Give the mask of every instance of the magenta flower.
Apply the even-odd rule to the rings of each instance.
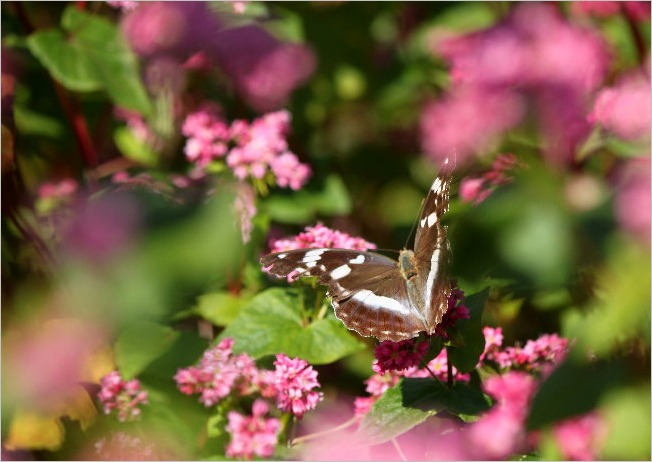
[[[553,435],[561,451],[563,458],[570,460],[596,460],[598,456],[597,452],[604,442],[606,434],[605,422],[596,414],[588,414],[583,416],[569,419],[555,425],[553,429]]]
[[[273,418],[264,418],[269,410],[268,404],[264,400],[258,399],[252,404],[252,416],[246,416],[234,411],[228,412],[228,424],[225,430],[230,434],[231,439],[226,449],[226,453],[227,457],[250,459],[255,456],[262,457],[271,457],[274,453],[277,442],[277,436],[281,426],[279,419]]]
[[[318,402],[323,399],[323,393],[312,390],[320,386],[317,380],[317,372],[304,360],[297,358],[291,359],[283,354],[277,354],[275,363],[275,381],[278,392],[277,397],[277,407],[285,412],[290,412],[295,416],[299,418],[307,411],[315,408]]]
[[[115,410],[117,411],[119,422],[131,421],[137,419],[141,413],[140,405],[148,404],[148,392],[141,389],[140,382],[136,379],[132,379],[128,381],[123,380],[119,372],[113,371],[102,378],[100,382],[101,389],[98,393],[98,397],[103,406],[105,414],[109,414]]]
[[[76,180],[70,178],[66,178],[57,182],[46,182],[40,185],[38,189],[38,193],[39,199],[44,200],[44,199],[62,201],[71,199],[78,190],[79,186]]]
[[[449,338],[448,330],[455,326],[455,325],[459,319],[470,319],[470,313],[467,307],[463,305],[464,297],[464,292],[457,287],[456,283],[454,283],[448,298],[448,308],[446,312],[443,316],[442,321],[438,324],[434,335],[447,339]]]
[[[312,227],[306,227],[304,231],[293,238],[273,240],[270,244],[270,250],[273,252],[281,252],[291,250],[309,248],[338,248],[356,250],[362,251],[376,248],[375,244],[369,242],[359,237],[354,237],[342,232],[331,229],[320,223]]]
[[[276,178],[277,185],[284,188],[289,187],[294,190],[299,190],[306,182],[311,173],[310,168],[305,164],[301,164],[296,156],[290,152],[285,152],[271,161],[270,166]]]
[[[184,148],[184,152],[188,160],[194,162],[201,167],[204,167],[214,160],[219,158],[225,156],[228,150],[227,144],[229,140],[229,129],[227,125],[220,114],[219,108],[214,105],[209,104],[205,104],[199,108],[186,116],[182,126],[182,132],[184,136],[188,137]]]
[[[448,381],[448,364],[447,351],[444,347],[437,356],[427,364],[427,368],[440,380],[445,382]],[[460,373],[453,365],[451,368],[453,377],[455,381],[469,382],[470,378],[469,374]],[[426,377],[429,373],[425,368],[420,370],[406,372],[406,377]]]
[[[394,370],[402,370],[419,365],[428,349],[428,341],[422,341],[419,342],[414,339],[408,339],[397,342],[384,341],[377,345],[374,351],[378,372],[382,374],[387,371]]]

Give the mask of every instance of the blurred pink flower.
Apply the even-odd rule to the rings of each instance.
[[[651,112],[649,102],[651,97],[650,78],[642,74],[633,74],[620,79],[614,87],[601,90],[596,99],[594,108],[588,117],[589,121],[601,125],[621,138],[628,140],[645,139],[649,140],[650,136]]]
[[[226,453],[227,457],[250,459],[254,456],[265,457],[271,457],[274,453],[277,442],[277,435],[281,428],[281,424],[279,420],[275,418],[264,418],[269,410],[268,404],[264,400],[258,399],[252,404],[252,416],[246,416],[234,411],[228,412],[228,424],[225,430],[230,434],[231,439],[226,448]]]
[[[160,460],[168,458],[159,452],[155,442],[151,440],[147,440],[140,436],[136,436],[121,432],[111,432],[110,435],[101,437],[94,445],[94,454],[79,454],[85,456],[78,459],[81,460],[93,460],[97,458],[100,460]],[[167,457],[172,454],[166,454]]]
[[[427,364],[427,368],[441,381],[445,382],[448,381],[448,364],[447,349],[443,348],[438,355]],[[470,379],[470,374],[460,373],[453,365],[451,368],[454,381],[468,382]],[[406,370],[405,377],[425,377],[429,376],[429,372],[425,369],[418,369]]]
[[[222,30],[213,42],[211,50],[215,59],[230,77],[234,86],[252,108],[261,112],[277,109],[284,104],[292,91],[307,80],[313,74],[316,64],[313,52],[304,45],[281,43],[266,31],[253,25]]]
[[[271,161],[271,169],[275,176],[278,186],[283,187],[289,187],[294,190],[299,190],[306,182],[311,173],[310,167],[305,164],[300,163],[297,157],[293,153],[285,152]]]
[[[148,404],[148,392],[141,389],[140,382],[136,379],[125,381],[117,371],[113,371],[101,378],[100,384],[101,389],[98,393],[98,398],[103,406],[105,414],[111,414],[114,410],[117,411],[119,421],[124,422],[136,420],[140,416],[141,412],[140,405]]]
[[[120,9],[124,11],[130,11],[138,7],[139,3],[138,1],[124,0],[107,0],[106,3],[114,8]]]
[[[619,184],[614,205],[616,218],[621,228],[636,238],[644,245],[649,246],[650,242],[651,223],[650,212],[651,205],[650,190],[651,161],[649,154],[645,157],[629,160],[619,173]]]
[[[492,191],[489,187],[487,180],[483,178],[476,178],[466,177],[461,180],[459,190],[460,197],[463,202],[471,202],[478,204],[482,202],[490,195]]]
[[[270,248],[271,252],[281,252],[291,250],[309,248],[337,248],[357,250],[363,251],[376,248],[375,244],[369,242],[359,237],[353,237],[346,233],[331,229],[319,223],[313,227],[307,226],[303,232],[293,238],[273,240],[270,244]]]
[[[490,377],[484,382],[484,391],[493,397],[496,401],[493,408],[478,421],[472,424],[467,433],[476,454],[480,459],[504,459],[514,452],[524,449],[526,438],[524,425],[530,402],[536,388],[536,382],[530,375],[520,372],[508,372],[507,374]]]
[[[277,354],[275,364],[276,385],[278,392],[277,397],[277,407],[284,412],[290,412],[296,417],[301,418],[307,411],[315,408],[318,402],[323,399],[323,393],[312,390],[320,386],[317,380],[317,372],[304,360],[297,358],[292,359],[282,354]]]
[[[203,50],[215,37],[216,33],[222,26],[220,22],[210,9],[207,3],[199,2],[141,2],[137,8],[127,13],[123,18],[121,24],[122,31],[135,52],[145,58],[150,58],[164,56],[175,58],[181,62],[185,60],[195,53]]]
[[[528,340],[524,346],[511,346],[500,349],[496,347],[486,348],[482,360],[496,362],[500,368],[505,369],[509,368],[530,371],[542,371],[561,362],[565,357],[568,350],[568,340],[555,334],[545,334],[534,340]],[[502,341],[502,332],[499,333]],[[487,331],[486,335],[492,331]]]
[[[427,341],[417,341],[414,339],[408,339],[397,342],[387,341],[380,342],[375,348],[374,353],[379,374],[392,370],[402,370],[419,365],[428,349],[429,345]]]
[[[598,453],[603,444],[606,433],[606,423],[601,419],[599,415],[594,413],[569,419],[555,425],[553,429],[553,435],[562,453],[562,457],[568,460],[596,460],[598,457]]]
[[[502,133],[516,125],[522,119],[524,107],[518,95],[510,91],[493,91],[471,87],[465,87],[453,91],[447,96],[426,106],[422,114],[420,123],[423,150],[429,155],[441,162],[454,153],[457,163],[462,164],[472,155],[487,149]]]
[[[630,15],[634,20],[641,21],[649,20],[650,16],[650,1],[624,1],[620,2],[614,1],[581,1],[579,2],[573,2],[570,4],[572,12],[577,15],[592,15],[603,18],[610,17],[619,14],[623,11]]]
[[[450,63],[453,86],[448,97],[426,109],[422,116],[422,142],[425,153],[439,159],[458,149],[458,162],[463,162],[472,154],[485,150],[507,130],[525,120],[525,101],[530,107],[544,137],[545,154],[550,162],[557,164],[569,161],[576,147],[589,133],[584,111],[587,98],[601,83],[607,72],[609,58],[605,41],[595,31],[571,25],[559,13],[554,5],[545,3],[525,3],[516,6],[504,21],[488,29],[464,36],[444,39],[434,45],[435,51]]]
[[[55,406],[75,392],[81,381],[88,380],[85,374],[94,353],[103,345],[107,332],[99,325],[77,319],[50,319],[37,325],[27,326],[21,329],[10,329],[3,334],[3,361],[6,368],[7,388],[17,403],[27,404],[46,410],[51,406]]]
[[[46,182],[40,185],[38,189],[38,193],[39,199],[45,199],[66,200],[71,198],[77,191],[79,186],[76,180],[71,178],[67,178],[56,182]]]

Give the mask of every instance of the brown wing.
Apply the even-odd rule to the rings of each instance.
[[[423,307],[429,333],[434,332],[435,328],[440,322],[448,307],[448,297],[450,293],[450,281],[447,273],[451,257],[450,247],[447,237],[447,229],[442,223],[442,217],[448,211],[450,184],[450,171],[446,168],[434,181],[424,202],[415,237],[415,258],[417,262],[417,272],[420,279],[419,286],[423,288]]]
[[[410,302],[406,290],[406,283],[397,266],[397,262],[380,254],[333,248],[296,250],[268,255],[261,259],[261,263],[270,273],[280,277],[291,275],[304,276],[317,276],[319,283],[326,285],[337,317],[350,329],[354,330],[363,336],[372,336],[382,340],[388,339],[395,341],[417,336],[419,332],[426,329],[425,319]]]

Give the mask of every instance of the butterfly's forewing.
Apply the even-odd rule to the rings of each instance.
[[[363,336],[373,336],[381,340],[390,340],[397,341],[416,336],[421,331],[426,329],[425,320],[410,302],[406,290],[405,280],[398,269],[397,262],[380,254],[350,250],[325,248],[296,250],[268,255],[261,259],[261,263],[272,274],[282,277],[290,275],[305,276],[317,276],[318,282],[327,286],[336,315],[349,329],[354,330]]]
[[[450,293],[450,281],[447,273],[451,258],[450,245],[447,239],[447,229],[442,223],[443,214],[448,211],[450,183],[450,174],[448,170],[444,170],[434,181],[424,202],[415,237],[415,258],[417,262],[418,275],[423,292],[423,309],[430,334],[441,321],[448,307],[448,297]]]

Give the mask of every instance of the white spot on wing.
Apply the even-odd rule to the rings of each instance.
[[[283,259],[288,255],[285,253],[281,253],[279,254],[278,254],[277,258],[279,259]]]
[[[316,266],[316,261],[308,261],[310,262],[306,262],[306,267],[308,268],[312,268]]]
[[[431,188],[432,191],[437,191],[441,189],[442,185],[442,181],[438,176],[434,181]]]
[[[420,220],[420,225],[422,228],[426,226],[425,225],[427,220],[428,219],[424,218]]]
[[[441,253],[441,249],[437,248],[434,252],[431,258],[431,265],[430,270],[428,274],[426,285],[425,294],[426,297],[425,302],[425,306],[428,310],[431,304],[433,286],[438,274],[439,259]]]
[[[357,292],[352,298],[354,300],[376,309],[384,309],[404,315],[408,315],[410,312],[409,308],[404,306],[396,300],[388,297],[378,296],[369,290],[365,289]]]
[[[325,249],[314,249],[316,250],[311,250],[306,253],[305,256],[306,257],[316,257],[321,255],[327,250]]]
[[[337,280],[342,278],[346,276],[351,272],[351,268],[346,264],[343,265],[338,267],[331,271],[330,276],[332,279]]]
[[[433,226],[436,221],[437,223],[437,216],[435,212],[433,212],[427,217],[427,221],[428,225],[429,228]]]
[[[365,256],[361,254],[356,257],[356,258],[349,260],[349,263],[354,264],[362,264],[365,260]]]

